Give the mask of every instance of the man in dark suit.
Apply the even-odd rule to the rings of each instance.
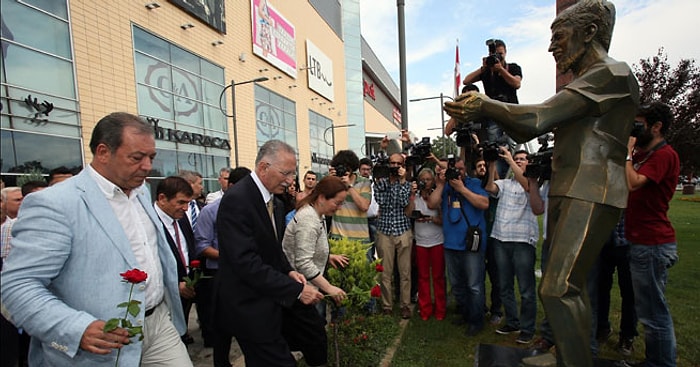
[[[163,224],[166,239],[176,261],[179,284],[179,292],[186,325],[188,324],[189,315],[195,295],[194,289],[187,286],[183,279],[189,275],[189,265],[195,254],[195,242],[192,228],[186,215],[193,193],[191,185],[183,177],[171,176],[161,181],[157,186],[154,207],[157,214]],[[180,336],[186,345],[191,344],[194,339],[186,332]]]
[[[289,347],[303,351],[307,365],[324,365],[327,359],[325,330],[322,323],[310,325],[303,322],[308,312],[316,312],[312,305],[320,301],[324,296],[311,286],[306,284],[305,277],[291,268],[281,247],[284,230],[284,215],[282,203],[273,195],[283,193],[296,177],[296,157],[294,149],[285,143],[274,139],[262,146],[256,158],[254,171],[227,191],[221,201],[217,220],[219,247],[219,267],[214,286],[214,313],[215,323],[222,332],[234,335],[245,357],[246,367],[266,366],[297,366]]]

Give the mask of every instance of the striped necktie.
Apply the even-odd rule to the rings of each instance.
[[[196,224],[198,214],[197,216],[197,214],[195,201],[193,199],[190,203],[191,220],[192,228],[194,228]]]

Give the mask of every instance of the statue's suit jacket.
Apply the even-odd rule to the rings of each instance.
[[[25,198],[13,230],[12,249],[2,273],[2,304],[13,322],[32,336],[28,363],[33,366],[114,366],[116,351],[108,355],[99,355],[87,352],[79,348],[81,336],[89,324],[98,319],[124,318],[124,308],[117,308],[117,304],[128,301],[131,285],[124,282],[119,274],[139,266],[126,235],[104,194],[87,170],[60,184],[29,195]],[[179,296],[176,263],[164,236],[160,221],[152,205],[149,191],[145,185],[137,189],[138,200],[148,214],[158,236],[158,253],[163,274],[165,299],[175,327],[180,334],[184,334],[185,328]],[[123,347],[120,356],[120,365],[137,366],[140,360],[142,344],[135,337],[130,344]],[[140,313],[131,319],[135,325],[143,325],[145,317],[145,285],[135,285],[132,298],[141,302]]]

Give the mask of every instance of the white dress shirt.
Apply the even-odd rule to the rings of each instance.
[[[154,202],[154,208],[160,219],[164,224],[169,234],[177,246],[178,242],[184,258],[185,263],[183,264],[188,272],[189,270],[189,256],[187,242],[182,230],[182,228],[177,220],[171,217],[166,213]],[[176,236],[174,225],[178,225],[178,232]],[[179,237],[179,243],[177,238],[175,237]]]
[[[145,285],[146,299],[146,310],[150,309],[161,303],[164,295],[164,287],[162,270],[158,255],[158,231],[138,199],[138,194],[143,193],[145,183],[141,186],[131,191],[128,196],[117,186],[94,170],[90,164],[85,167],[105,196],[122,226],[131,246],[132,250],[139,265],[148,275]],[[131,269],[123,269],[126,271]]]

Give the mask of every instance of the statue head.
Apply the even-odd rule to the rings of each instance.
[[[599,45],[606,53],[609,49],[615,20],[615,8],[613,4],[605,0],[581,0],[563,11],[556,17],[551,26],[552,37],[549,49],[553,54],[557,63],[557,68],[562,72],[577,68],[587,51],[592,48],[594,43]]]

